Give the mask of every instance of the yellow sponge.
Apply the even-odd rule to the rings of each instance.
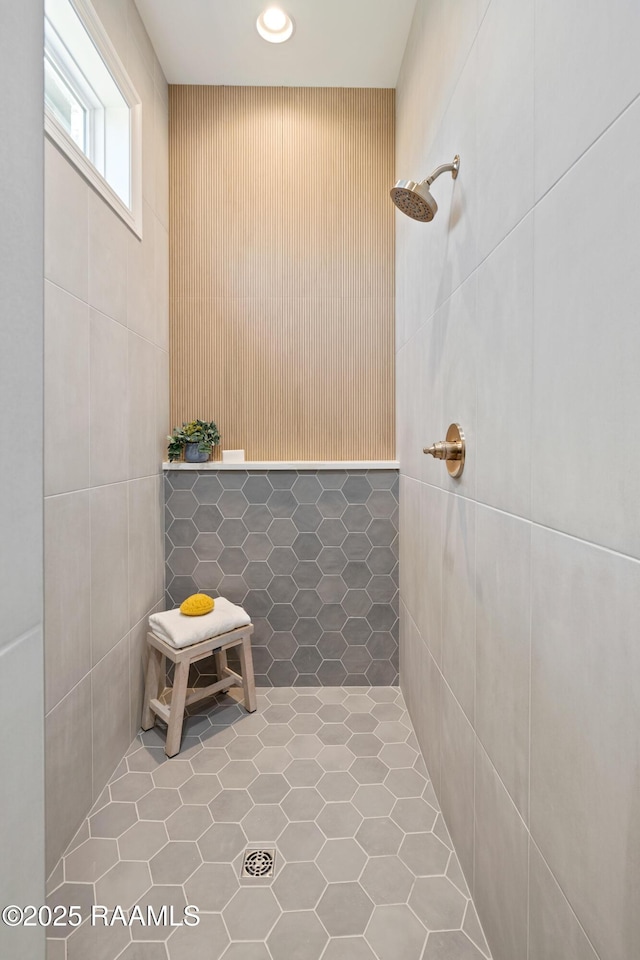
[[[202,594],[194,594],[187,598],[180,606],[181,613],[190,616],[200,616],[209,613],[214,609],[215,603],[213,599],[206,595]]]

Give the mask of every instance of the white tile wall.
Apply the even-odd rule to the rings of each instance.
[[[91,641],[92,665],[97,664],[129,630],[130,622],[128,614],[129,578],[128,542],[129,538],[128,483],[124,482],[94,487],[90,492],[91,527],[90,531],[91,623]]]
[[[49,280],[86,303],[88,299],[88,274],[89,246],[88,203],[89,187],[67,160],[48,140],[45,145],[45,277]]]
[[[441,665],[443,674],[469,721],[473,723],[475,714],[476,636],[476,524],[477,508],[474,502],[463,497],[446,496],[442,515],[443,529],[442,552],[442,635],[447,640],[442,643]]]
[[[634,477],[640,467],[640,447],[632,441],[623,445],[624,467],[611,445],[617,446],[617,438],[632,438],[636,430],[640,336],[637,309],[640,298],[640,272],[637,268],[637,253],[640,242],[640,184],[631,167],[618,164],[622,154],[635,155],[640,147],[640,102],[635,102],[534,209],[535,255],[532,482],[534,520],[640,559],[640,513],[635,507],[637,486]],[[595,218],[585,201],[594,182],[601,181],[605,190],[603,207]]]
[[[574,913],[534,842],[530,838],[529,900],[531,936],[529,942],[529,960],[549,960],[560,951],[561,960],[597,960],[596,954]]]
[[[640,943],[640,915],[631,906],[640,888],[639,758],[640,754],[640,651],[637,630],[640,612],[640,563],[535,525],[532,540],[531,769],[531,833],[601,957],[624,960],[634,955]]]
[[[577,0],[566,0],[561,5],[549,0],[537,0],[535,11],[535,180],[537,200],[580,157],[637,96],[640,88],[640,60],[637,55],[640,42],[640,6],[632,0],[611,0],[604,6],[594,2],[582,3]]]
[[[47,766],[47,864],[50,871],[114,769],[139,725],[141,657],[140,624],[163,599],[162,506],[158,490],[168,424],[168,87],[133,0],[109,0],[95,5],[143,102],[143,240],[137,238],[51,144],[46,144],[45,170],[46,376],[45,400],[47,553],[45,572],[47,605],[45,621],[47,738],[53,752]],[[80,722],[89,735],[80,742],[71,732]]]
[[[128,480],[129,472],[128,341],[128,331],[123,325],[91,308],[90,313],[90,353],[91,367],[89,400],[90,418],[91,484],[98,485]]]
[[[534,194],[534,33],[534,0],[492,0],[479,31],[477,41],[477,151],[478,215],[477,228],[479,257],[485,258],[531,208]]]
[[[530,599],[531,570],[530,557],[531,523],[479,504],[477,509],[476,584],[476,664],[475,681],[477,734],[524,820],[528,821],[529,775],[529,705],[531,604]]]
[[[44,531],[45,597],[44,615],[45,629],[45,670],[46,710],[50,711],[82,678],[91,668],[91,586],[90,491],[85,491],[46,498]]]
[[[481,745],[476,743],[473,896],[494,958],[527,958],[528,872],[528,832],[508,793]]]
[[[44,339],[43,320],[43,190],[42,101],[43,79],[42,39],[43,3],[37,0],[26,6],[10,4],[2,6],[0,37],[0,115],[2,119],[2,145],[0,152],[0,309],[3,336],[0,352],[0,406],[3,428],[3,465],[0,475],[0,611],[0,770],[0,852],[0,903],[43,903],[44,876],[43,599],[42,567],[43,551],[43,423],[42,412]],[[10,927],[0,923],[0,956],[42,960],[45,951],[44,928]]]
[[[531,414],[533,311],[533,215],[528,215],[488,257],[478,272],[477,295],[477,448],[477,500],[522,517],[530,517],[531,485]],[[509,456],[496,456],[496,440],[508,443]]]
[[[47,466],[45,482],[45,495],[54,495],[88,487],[90,483],[90,407],[86,400],[89,394],[90,374],[90,337],[89,308],[87,304],[49,281],[45,281],[45,311],[44,356],[45,393],[47,400],[47,426],[44,437],[44,455]]]
[[[640,610],[640,528],[636,489],[640,455],[634,418],[640,402],[638,301],[639,189],[632,159],[640,146],[640,70],[635,52],[640,38],[640,7],[631,0],[602,5],[528,0],[481,0],[477,3],[418,0],[397,91],[397,177],[419,178],[460,151],[460,179],[440,178],[432,188],[440,209],[432,225],[416,224],[397,213],[397,431],[401,476],[401,681],[420,741],[496,960],[627,960],[640,950],[640,914],[633,904],[640,886],[640,813],[637,772],[640,762],[640,695],[637,632]],[[450,421],[460,421],[468,438],[468,463],[461,482],[450,481],[442,465],[422,455],[423,445],[442,438]]]

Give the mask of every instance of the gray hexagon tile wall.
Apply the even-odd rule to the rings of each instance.
[[[254,655],[257,683],[262,686],[387,685],[398,683],[398,475],[396,470],[230,471],[168,470],[165,474],[166,532],[166,602],[169,609],[194,592],[225,596],[246,608],[255,624]]]

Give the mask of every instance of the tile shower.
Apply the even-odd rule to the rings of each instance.
[[[195,591],[222,595],[246,607],[254,624],[254,664],[258,685],[391,685],[398,680],[398,474],[396,470],[212,470],[170,469],[165,472],[167,608],[173,607]]]
[[[216,180],[192,191],[194,225],[207,244],[171,239],[197,283],[189,289],[173,275],[174,367],[169,366],[169,115],[189,99],[171,92],[134,0],[92,0],[143,102],[144,243],[136,242],[48,141],[42,151],[42,7],[35,2],[3,11],[0,99],[7,118],[0,160],[2,291],[9,290],[0,390],[7,418],[31,423],[30,465],[3,471],[3,531],[7,556],[0,649],[3,717],[2,901],[41,902],[47,856],[50,903],[201,904],[204,922],[191,940],[184,930],[69,930],[47,942],[47,960],[311,960],[477,960],[489,957],[471,898],[475,900],[495,960],[630,960],[640,943],[638,791],[640,530],[635,479],[637,475],[639,182],[631,162],[640,144],[640,21],[634,0],[599,5],[554,4],[544,0],[418,0],[397,90],[371,96],[364,123],[344,122],[360,110],[358,94],[310,90],[214,91],[190,116],[232,120],[209,125],[223,179],[239,155],[247,182],[271,185],[296,170],[285,206],[277,189],[250,191],[274,204],[256,211],[250,245],[230,203],[198,220],[203,195],[215,203]],[[192,590],[221,588],[253,610],[261,687],[259,716],[247,718],[228,697],[189,718],[182,753],[166,761],[161,730],[138,734],[146,615]],[[233,412],[232,447],[259,439],[262,456],[394,456],[393,391],[396,385],[400,488],[357,473],[332,488],[330,473],[266,472],[206,473],[212,503],[179,469],[162,476],[166,431],[185,411],[168,415],[169,386],[180,372],[203,387],[211,416]],[[440,213],[431,226],[394,218],[387,191],[396,176],[420,176],[459,150],[461,176],[449,195],[438,183]],[[469,439],[468,469],[456,486],[420,451],[459,419]],[[310,127],[322,116],[358,140],[356,163],[332,165],[333,144],[288,125],[302,104]],[[276,849],[276,875],[266,886],[239,879],[242,851],[262,844]],[[42,960],[45,932],[0,928],[0,956]],[[594,455],[594,425],[627,438],[624,459]],[[324,396],[327,369],[353,392],[353,422],[336,429],[348,404],[339,388]],[[252,121],[274,94],[286,108],[276,128]],[[302,191],[320,150],[323,174],[336,190]],[[42,179],[45,183],[45,328],[42,342]],[[282,407],[305,423],[299,432],[278,430]],[[194,378],[193,340],[214,353],[204,357]],[[377,512],[392,491],[401,517]],[[310,449],[319,437],[345,446],[330,452]],[[43,644],[40,575],[43,553],[46,595]],[[39,423],[44,350],[45,424]],[[604,180],[603,203],[584,203]],[[397,245],[394,379],[394,238]],[[286,165],[271,150],[288,142]],[[379,437],[385,450],[357,449]]]
[[[202,714],[187,718],[182,753],[167,761],[158,730],[139,734],[70,846],[50,883],[49,903],[126,903],[146,908],[173,907],[175,924],[181,922],[186,904],[198,906],[202,914],[199,926],[129,926],[59,928],[49,942],[51,960],[85,960],[99,951],[100,960],[359,960],[487,960],[490,954],[397,686],[311,688],[275,687],[258,692],[258,713],[248,716],[232,697],[222,696]],[[244,851],[272,847],[276,852],[274,876],[266,880],[241,878]]]

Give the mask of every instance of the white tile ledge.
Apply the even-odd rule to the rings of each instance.
[[[240,470],[270,471],[285,470],[398,470],[400,465],[398,460],[380,461],[353,461],[247,461],[239,463],[224,463],[220,461],[209,461],[202,463],[188,463],[181,461],[163,463],[163,470],[209,471]]]

